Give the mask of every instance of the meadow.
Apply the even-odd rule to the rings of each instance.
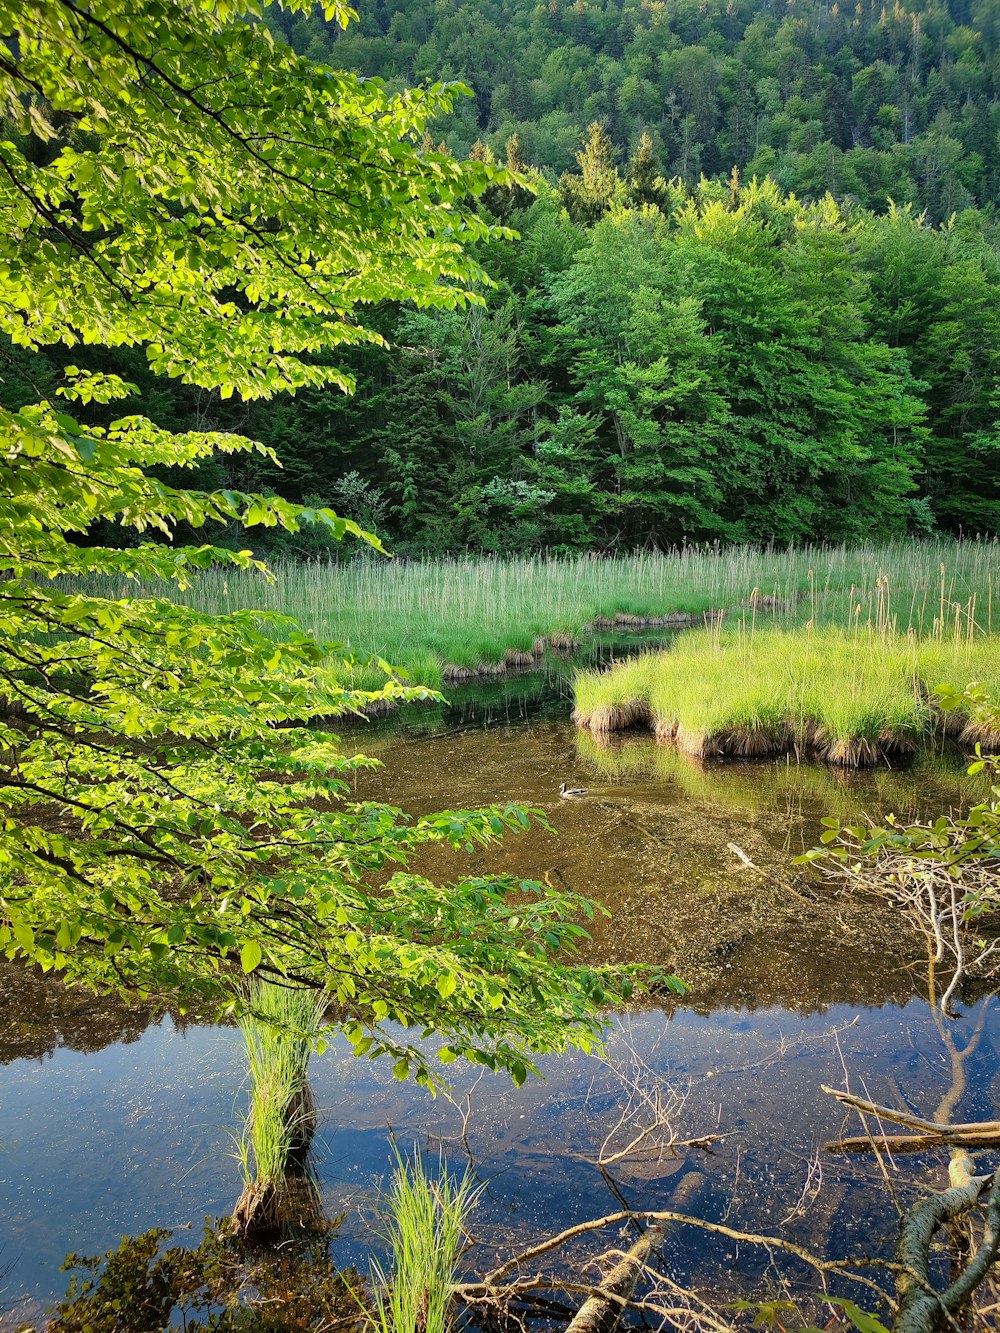
[[[91,580],[87,588],[100,595],[121,598],[149,595],[178,597],[208,612],[256,609],[290,615],[315,636],[347,645],[360,660],[375,655],[408,672],[414,682],[433,687],[473,674],[488,674],[531,663],[545,645],[568,646],[593,626],[615,622],[627,629],[726,612],[725,619],[762,620],[787,628],[809,624],[847,627],[870,624],[927,637],[952,628],[957,608],[984,634],[991,634],[995,590],[1000,589],[1000,546],[994,541],[934,541],[782,549],[715,546],[604,557],[452,558],[406,563],[377,558],[276,564],[270,574],[209,569],[182,595],[166,585],[142,585],[123,578]],[[350,683],[365,687],[380,683],[377,668],[361,665]]]

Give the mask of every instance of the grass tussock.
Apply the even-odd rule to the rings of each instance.
[[[449,1333],[453,1325],[452,1288],[456,1280],[458,1260],[466,1241],[465,1221],[477,1193],[468,1174],[456,1181],[442,1162],[436,1178],[431,1179],[418,1152],[408,1162],[398,1157],[386,1204],[386,1225],[382,1236],[389,1244],[392,1257],[388,1275],[375,1260],[372,1264],[375,1333]]]
[[[910,756],[939,728],[942,715],[933,706],[933,689],[942,682],[961,688],[976,679],[996,698],[1000,685],[1000,638],[939,637],[923,640],[890,627],[856,626],[853,630],[811,627],[797,631],[749,625],[743,620],[734,629],[701,631],[682,635],[669,650],[646,654],[602,672],[583,672],[574,683],[577,725],[599,735],[622,729],[611,724],[622,717],[629,726],[646,717],[659,739],[672,741],[681,752],[698,757],[756,758],[792,751],[813,753],[831,765],[847,768],[865,767]],[[964,743],[998,741],[987,722],[968,718],[959,720]]]
[[[113,599],[145,595],[178,596],[205,611],[261,610],[291,616],[318,638],[345,644],[358,663],[341,671],[342,686],[363,689],[380,689],[386,678],[368,660],[373,654],[407,671],[411,682],[431,687],[507,665],[528,666],[544,647],[567,648],[590,628],[680,627],[710,620],[714,611],[740,609],[751,623],[853,627],[864,623],[930,638],[972,626],[989,634],[992,630],[994,591],[1000,589],[1000,543],[941,540],[775,550],[748,546],[697,548],[603,558],[559,557],[437,559],[403,564],[372,558],[345,562],[279,563],[270,580],[257,571],[208,570],[183,595],[167,585],[144,586],[120,577],[89,580],[87,590]],[[280,627],[263,625],[265,632],[281,635]]]
[[[308,1081],[308,1063],[314,1039],[323,1026],[326,1001],[320,993],[258,980],[247,989],[247,1008],[239,1020],[246,1053],[250,1101],[238,1147],[245,1185],[233,1215],[234,1228],[242,1235],[278,1230],[292,1223],[302,1228],[319,1216],[319,1201],[305,1161],[315,1128],[315,1109]]]

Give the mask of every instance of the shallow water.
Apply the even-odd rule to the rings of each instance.
[[[620,1206],[664,1208],[687,1172],[704,1177],[689,1210],[744,1229],[776,1232],[830,1254],[889,1245],[896,1215],[871,1167],[861,1159],[825,1158],[817,1192],[816,1151],[845,1126],[844,1112],[819,1087],[845,1078],[881,1102],[903,1099],[930,1114],[952,1080],[940,1028],[921,996],[920,948],[903,923],[871,903],[836,896],[790,864],[795,853],[817,840],[820,816],[936,812],[975,793],[953,761],[928,759],[910,771],[843,774],[786,764],[698,766],[644,737],[627,737],[604,749],[571,727],[559,671],[458,693],[454,707],[400,717],[370,729],[363,747],[385,760],[385,770],[359,778],[358,793],[419,810],[511,799],[544,807],[557,833],[536,830],[486,854],[434,853],[425,868],[443,878],[488,867],[557,880],[593,897],[613,914],[597,922],[591,949],[597,958],[646,960],[674,968],[694,986],[685,1001],[616,1016],[607,1065],[578,1055],[543,1060],[544,1079],[517,1089],[489,1075],[474,1090],[467,1142],[485,1188],[473,1227],[482,1244],[466,1261],[481,1272],[493,1254]],[[241,1043],[236,1032],[95,1000],[7,967],[0,975],[0,1204],[6,1225],[0,1267],[7,1267],[5,1304],[23,1295],[35,1311],[65,1289],[59,1266],[68,1250],[97,1254],[126,1234],[157,1225],[199,1225],[231,1208],[241,1184],[231,1142],[242,1107]],[[371,1203],[391,1163],[387,1123],[405,1148],[415,1141],[463,1161],[461,1110],[394,1081],[389,1065],[354,1061],[337,1043],[311,1066],[320,1123],[316,1168],[328,1215],[345,1214],[335,1252],[345,1261],[365,1259]],[[626,1099],[620,1071],[641,1067],[641,1082],[673,1088],[676,1137],[723,1134],[712,1149],[621,1160],[609,1170],[617,1196],[595,1163]],[[685,1230],[668,1239],[671,1273],[724,1289],[758,1290],[767,1281],[762,1254]],[[999,1023],[981,1000],[946,1032],[957,1041],[982,1018],[980,1038],[963,1066],[967,1085],[955,1118],[992,1114]],[[901,1163],[901,1191],[941,1178],[940,1156]],[[557,799],[562,780],[590,788],[580,802]],[[476,1075],[458,1075],[455,1096],[460,1103]],[[631,1137],[625,1127],[604,1149],[612,1153]]]

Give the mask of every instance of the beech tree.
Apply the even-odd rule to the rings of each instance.
[[[132,391],[120,377],[68,367],[55,392],[0,418],[0,947],[8,954],[100,989],[170,994],[181,1003],[229,998],[234,978],[250,973],[327,990],[354,1015],[344,1025],[357,1053],[393,1052],[398,1075],[429,1079],[425,1055],[385,1021],[443,1034],[442,1060],[465,1056],[524,1078],[533,1051],[592,1041],[604,999],[631,993],[632,972],[589,968],[565,959],[591,907],[580,897],[504,877],[461,876],[442,888],[408,868],[412,854],[431,840],[467,849],[528,825],[536,813],[505,805],[411,819],[384,805],[348,800],[347,776],[370,761],[347,752],[319,722],[384,697],[421,695],[386,668],[382,691],[352,691],[342,651],[274,615],[205,616],[165,596],[144,596],[138,580],[170,580],[181,591],[208,565],[251,566],[252,553],[171,541],[179,525],[322,526],[336,537],[379,543],[346,517],[262,495],[171,486],[158,470],[194,467],[210,456],[261,448],[248,438],[209,432],[174,434],[114,406]],[[352,387],[335,350],[380,341],[367,312],[379,301],[457,308],[487,279],[464,247],[490,233],[467,202],[507,173],[422,147],[428,122],[462,90],[442,85],[392,96],[380,85],[318,65],[275,43],[247,0],[109,0],[96,8],[67,0],[1,0],[0,92],[5,120],[0,145],[0,332],[23,350],[92,345],[141,348],[154,372],[249,401],[308,386]],[[136,580],[136,596],[114,601],[99,594],[104,574]],[[129,545],[97,544],[94,535],[120,529]],[[326,16],[346,25],[353,12],[332,0]]]

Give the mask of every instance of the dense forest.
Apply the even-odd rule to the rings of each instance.
[[[322,500],[386,534],[396,552],[580,550],[704,541],[839,539],[943,530],[992,533],[1000,527],[1000,224],[1000,7],[992,0],[921,0],[850,7],[813,0],[719,0],[605,3],[511,0],[379,0],[347,29],[282,10],[270,15],[278,37],[313,58],[399,84],[462,79],[472,90],[423,142],[426,156],[470,156],[511,166],[514,181],[490,188],[478,207],[515,233],[479,246],[478,256],[496,283],[473,310],[429,312],[384,305],[374,316],[386,343],[347,355],[355,396],[328,389],[246,406],[151,377],[138,354],[77,348],[66,360],[120,371],[142,389],[134,405],[171,430],[208,426],[250,434],[276,449],[282,469],[261,458],[216,464],[207,482],[271,489],[293,500]],[[48,358],[18,354],[3,374],[2,401],[16,406],[51,389],[58,366]],[[310,554],[326,548],[323,536],[304,534],[271,547]]]

